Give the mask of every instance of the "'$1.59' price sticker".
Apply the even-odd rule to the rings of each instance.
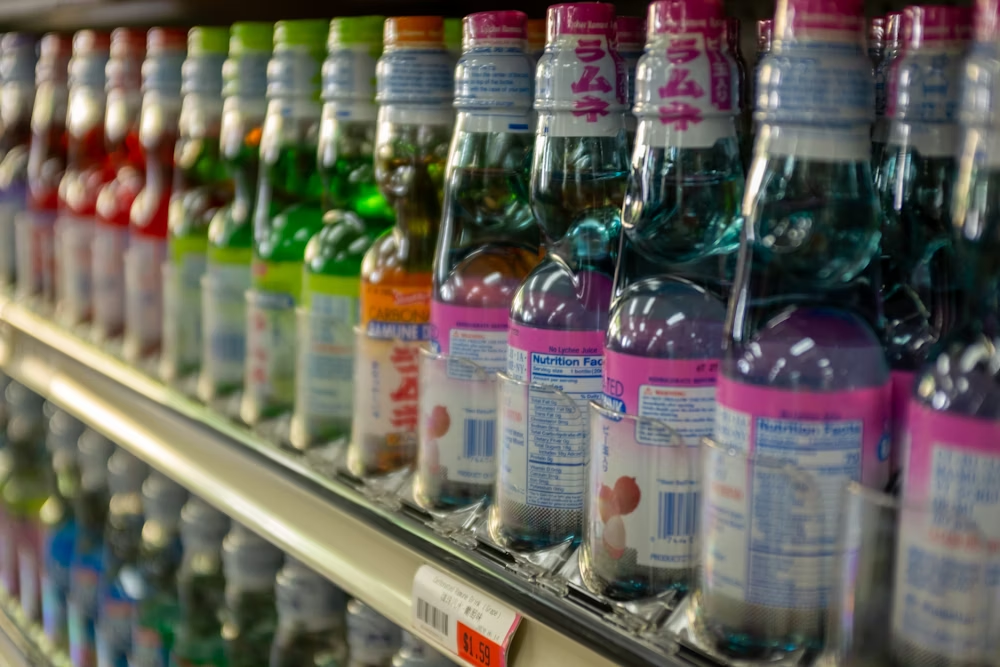
[[[442,573],[430,566],[424,565],[418,571],[414,579],[412,597],[413,631],[426,639],[477,667],[506,667],[509,646],[522,617],[516,611],[446,574]]]

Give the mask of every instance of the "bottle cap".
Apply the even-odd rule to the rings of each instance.
[[[864,26],[863,11],[864,0],[778,0],[774,20],[775,41],[846,42],[862,42]]]
[[[385,17],[378,15],[350,17],[335,18],[331,21],[327,46],[330,52],[340,48],[358,45],[378,47],[378,51],[372,54],[376,56],[381,52]]]
[[[223,66],[227,55],[229,43],[229,32],[226,28],[204,27],[194,27],[189,31],[187,56],[182,67],[182,94],[202,94],[214,97],[221,96],[223,85]]]
[[[229,47],[230,33],[226,28],[216,27],[197,26],[190,29],[187,40],[187,46],[188,56],[200,56],[210,54],[227,55]]]
[[[329,54],[322,67],[322,98],[328,102],[337,102],[337,116],[346,120],[373,120],[376,112],[374,104],[377,59],[382,51],[382,36],[384,17],[378,16],[335,18],[330,25]]]
[[[181,28],[161,28],[157,27],[149,30],[147,34],[146,51],[148,56],[152,56],[167,53],[175,53],[179,51],[186,51],[187,45],[187,34],[185,30]]]
[[[869,49],[880,49],[884,47],[885,39],[885,24],[886,22],[884,17],[875,17],[870,20],[868,33]]]
[[[953,43],[965,43],[970,39],[972,28],[972,13],[970,8],[961,7],[925,5],[909,7],[904,11],[902,45],[904,50],[918,50],[926,46]]]
[[[398,48],[444,48],[443,40],[444,20],[438,16],[406,16],[387,18],[384,24],[384,47],[386,51]]]
[[[618,16],[616,19],[616,33],[618,48],[619,52],[642,52],[645,46],[646,32],[645,20],[641,17],[629,16]]]
[[[324,53],[329,26],[325,20],[284,20],[278,22],[274,25],[273,40],[275,50],[288,47],[303,47],[314,53]]]
[[[531,132],[534,120],[528,117],[532,107],[532,80],[534,73],[534,61],[524,52],[527,42],[527,16],[517,11],[496,11],[471,14],[464,19],[464,52],[455,70],[454,105],[456,109],[502,109],[507,119],[507,129],[511,131]],[[478,122],[490,123],[487,116],[468,117],[465,130],[473,132],[487,130],[488,125],[475,127]]]
[[[274,25],[266,22],[237,22],[232,25],[229,32],[228,54],[231,58],[243,56],[247,52],[255,53],[260,52],[270,54],[273,48]]]
[[[612,47],[616,44],[615,39],[616,20],[614,5],[607,3],[593,2],[561,4],[550,6],[547,11],[547,43],[551,43],[561,36],[566,35],[601,35],[607,38]]]
[[[271,98],[286,97],[319,99],[322,61],[326,53],[326,42],[329,25],[326,21],[314,20],[278,21],[274,28],[274,51],[267,67],[267,95]]]
[[[147,464],[123,448],[118,448],[112,455],[108,462],[108,481],[109,489],[112,494],[140,493],[149,470]]]
[[[757,53],[768,53],[771,49],[773,34],[773,19],[764,19],[757,22]]]
[[[531,54],[539,53],[544,49],[546,36],[546,23],[545,19],[529,19],[527,25],[528,45],[528,49]]]
[[[463,27],[464,19],[452,18],[445,18],[443,21],[443,39],[446,49],[457,56],[462,52],[463,46],[463,35],[464,37]]]
[[[1000,0],[976,0],[974,14],[975,41],[981,43],[996,43],[1000,38]]]
[[[694,1],[690,0],[658,0],[649,6],[648,38],[653,39],[664,34],[685,34],[689,33],[708,34],[715,38],[720,38],[724,36],[726,26],[723,6],[721,0]]]
[[[462,40],[462,49],[467,50],[480,46],[508,45],[518,47],[522,50],[526,47],[527,35],[527,16],[521,12],[512,10],[474,13],[465,17],[462,22],[463,35]]]

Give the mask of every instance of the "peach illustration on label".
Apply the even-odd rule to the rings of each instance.
[[[428,418],[427,428],[427,432],[430,437],[435,439],[440,438],[447,434],[450,428],[451,423],[450,416],[445,406],[438,405],[433,408]]]
[[[609,518],[605,526],[603,534],[603,540],[604,546],[608,554],[611,558],[616,560],[621,558],[624,554],[626,543],[625,525],[621,516],[616,515]]]
[[[641,498],[641,493],[635,478],[623,476],[618,479],[615,483],[614,490],[614,497],[617,503],[619,510],[622,515],[627,515],[634,511],[639,505]]]
[[[598,502],[598,506],[600,517],[602,522],[607,523],[609,519],[620,514],[618,504],[615,498],[614,491],[606,485],[602,485],[599,495]]]

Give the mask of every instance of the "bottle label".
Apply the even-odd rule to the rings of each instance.
[[[97,662],[95,625],[97,610],[98,589],[100,574],[98,569],[80,563],[71,569],[72,585],[69,606],[69,620],[70,652],[73,664],[88,667],[95,667]]]
[[[97,632],[97,661],[98,667],[127,667],[127,654],[131,646],[131,624],[134,611],[134,604],[127,600],[114,599],[106,595],[101,604]]]
[[[54,294],[55,268],[54,233],[55,213],[46,211],[22,211],[15,218],[16,237],[15,241],[17,257],[17,280],[19,293],[26,295],[42,295],[50,299]]]
[[[305,284],[304,297],[308,309],[301,312],[299,334],[298,389],[296,393],[297,411],[308,433],[318,433],[324,430],[324,423],[349,421],[353,412],[355,327],[359,320],[359,278],[307,275]]]
[[[174,253],[174,261],[163,263],[163,297],[164,309],[163,354],[180,372],[197,366],[200,360],[202,328],[201,279],[206,270],[206,255],[202,252]]]
[[[504,108],[519,107],[527,110],[531,108],[534,71],[534,65],[530,57],[522,51],[515,39],[512,45],[480,46],[465,51],[458,63],[455,74],[455,105],[457,109],[470,108]],[[470,20],[477,20],[474,15]]]
[[[33,521],[17,520],[17,562],[16,566],[18,579],[21,607],[28,619],[36,621],[41,619],[41,575],[42,569],[41,536],[37,525]]]
[[[381,105],[402,104],[418,104],[450,106],[454,98],[454,62],[449,54],[442,48],[432,49],[407,48],[394,50],[384,54],[380,60],[377,82],[377,99]]]
[[[143,626],[134,620],[132,630],[132,648],[128,667],[166,667],[168,663],[167,649],[159,632],[155,629]]]
[[[431,277],[427,275],[411,275],[413,285],[401,286],[377,285],[364,281],[361,286],[361,324],[369,338],[382,340],[425,341],[430,339],[431,329],[430,325]]]
[[[894,634],[909,645],[946,658],[952,664],[978,664],[995,654],[997,639],[992,631],[996,598],[1000,585],[996,572],[995,556],[1000,548],[1000,457],[995,446],[1000,439],[1000,426],[997,421],[935,411],[919,401],[911,400],[907,431],[910,442],[903,487],[905,502],[900,528],[892,622]]]
[[[891,392],[891,404],[892,444],[890,457],[892,473],[900,471],[904,456],[906,428],[908,421],[909,407],[915,381],[916,373],[908,371],[892,371],[891,376],[892,385]]]
[[[93,316],[95,327],[106,333],[117,333],[124,325],[125,283],[124,257],[127,251],[129,238],[127,228],[98,224],[94,230],[92,250]]]
[[[56,234],[59,307],[63,316],[73,323],[84,321],[89,318],[92,304],[92,260],[91,253],[95,223],[94,218],[62,214],[56,221]]]
[[[597,331],[570,331],[541,329],[519,325],[512,321],[509,325],[507,374],[515,380],[558,388],[576,401],[577,413],[570,414],[547,392],[524,391],[521,387],[504,385],[499,403],[506,415],[505,426],[501,434],[501,456],[500,471],[505,497],[520,504],[566,510],[580,510],[584,503],[586,465],[588,460],[586,414],[587,402],[601,398],[604,333]]]
[[[0,193],[0,282],[12,282],[16,277],[16,236],[14,219],[17,215],[25,209],[27,192],[24,183],[18,183]]]
[[[67,600],[70,588],[70,567],[73,555],[75,532],[73,521],[68,523],[55,530],[44,531],[43,546],[45,557],[45,566],[42,578],[42,608],[43,626],[46,636],[58,645],[63,645],[67,639]]]
[[[504,370],[506,365],[509,308],[481,308],[451,305],[434,300],[431,304],[431,349],[438,353],[469,360],[477,364],[490,373]]]
[[[951,124],[957,121],[959,97],[958,90],[962,80],[961,68],[965,60],[965,48],[959,43],[953,50],[935,49],[931,52],[914,53],[904,51],[893,65],[886,79],[885,115],[892,119],[912,123],[932,123]]]
[[[246,362],[246,390],[259,405],[290,405],[294,397],[296,328],[295,301],[290,294],[251,289],[246,294],[247,311]]]
[[[166,242],[162,240],[133,235],[126,253],[125,262],[126,312],[126,336],[141,354],[159,345],[162,333],[163,297],[162,268],[166,253]]]
[[[825,392],[798,392],[746,384],[718,375],[714,437],[722,449],[732,449],[749,456],[786,461],[810,476],[813,488],[802,489],[803,483],[794,475],[780,476],[773,467],[758,465],[742,475],[727,474],[727,463],[709,464],[704,490],[703,550],[711,554],[706,571],[713,593],[736,600],[778,608],[823,609],[829,593],[828,573],[835,550],[843,485],[852,479],[873,488],[883,488],[888,479],[890,385],[866,389]],[[803,508],[803,522],[783,520],[794,510],[786,505],[802,494],[819,496],[819,501]],[[772,532],[775,526],[784,528],[777,536]],[[721,450],[714,453],[717,458],[726,456]],[[818,506],[821,517],[812,516]]]
[[[373,102],[375,94],[375,76],[377,59],[367,44],[359,48],[340,48],[331,51],[323,67],[323,97],[335,110],[335,117],[340,120],[363,121],[375,121],[377,108]],[[322,143],[332,141],[332,136],[321,138]]]
[[[204,373],[213,386],[242,384],[244,375],[246,351],[247,317],[246,311],[247,293],[251,283],[251,265],[223,264],[209,262],[202,284],[203,358]]]

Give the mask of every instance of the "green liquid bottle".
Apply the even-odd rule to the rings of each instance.
[[[232,181],[232,201],[216,211],[208,228],[207,268],[202,281],[202,366],[198,392],[201,399],[208,402],[233,394],[243,387],[246,343],[246,291],[250,288],[253,250],[253,216],[256,203],[260,141],[266,111],[267,63],[271,56],[273,25],[266,23],[235,23],[231,28],[229,58],[223,67],[223,108],[219,149]]]
[[[201,358],[201,278],[205,271],[208,242],[208,226],[214,212],[227,199],[225,170],[219,154],[219,140],[223,107],[222,94],[222,69],[228,46],[228,30],[221,28],[195,27],[189,32],[187,57],[183,66],[182,103],[174,154],[173,186],[168,211],[168,259],[164,266],[164,312],[160,374],[164,381],[173,382],[199,370]]]
[[[322,226],[322,183],[316,162],[321,110],[319,98],[321,65],[324,55],[328,24],[323,21],[279,21],[274,29],[274,53],[268,67],[268,108],[261,139],[258,197],[254,218],[254,250],[251,285],[247,298],[247,354],[241,417],[247,424],[256,425],[263,419],[279,415],[293,408],[296,330],[295,307],[301,296],[302,270],[306,244]]]
[[[378,235],[393,224],[393,213],[375,182],[373,153],[375,141],[377,108],[374,102],[376,62],[381,53],[384,16],[334,19],[330,26],[329,55],[323,67],[323,106],[319,150],[319,169],[324,185],[324,226],[307,244],[302,279],[302,304],[298,314],[298,366],[296,374],[296,405],[291,428],[291,443],[299,449],[349,435],[351,426],[353,395],[354,328],[358,325],[361,264],[365,253]]]

